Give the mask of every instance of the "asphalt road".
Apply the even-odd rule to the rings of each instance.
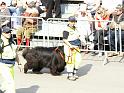
[[[67,80],[66,68],[65,70],[62,74],[61,76],[53,76],[49,73],[49,69],[43,69],[43,74],[33,74],[31,70],[27,72],[29,73],[28,74],[24,74],[24,73],[19,71],[19,70],[16,65],[15,68],[15,77],[16,89],[16,93],[124,93],[124,63],[115,62],[111,62],[108,64],[104,66],[102,63],[102,61],[90,60],[82,60],[82,63],[78,72],[79,77],[80,78],[75,81],[71,81]]]

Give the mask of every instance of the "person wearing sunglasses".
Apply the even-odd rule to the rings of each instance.
[[[92,50],[94,50],[96,45],[98,44],[98,47],[99,53],[95,52],[91,52],[93,53],[90,55],[94,56],[98,54],[99,58],[101,55],[102,57],[104,53],[102,52],[104,49],[104,37],[107,36],[108,29],[109,25],[108,27],[109,22],[108,22],[110,18],[108,13],[107,9],[103,7],[99,7],[96,12],[95,17],[94,15],[95,20],[94,25],[95,23],[95,27],[94,36],[93,43],[91,44],[89,48]]]
[[[3,93],[15,93],[15,89],[14,78],[14,67],[15,63],[16,51],[16,46],[14,44],[13,39],[11,33],[12,30],[8,27],[4,26],[5,27],[1,28],[1,49],[2,49],[0,53],[0,81],[1,79],[2,77],[2,83],[0,82],[0,89],[3,89],[1,90],[5,92]]]

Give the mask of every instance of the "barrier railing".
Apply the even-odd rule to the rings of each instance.
[[[123,53],[123,42],[122,37],[124,37],[122,31],[121,27],[116,27],[118,26],[114,25],[114,29],[112,30],[109,25],[113,21],[97,20],[77,20],[76,27],[78,27],[77,31],[78,30],[79,30],[81,37],[83,34],[85,42],[82,40],[81,39],[82,43],[80,47],[82,52],[88,52],[91,54],[94,52],[100,52],[104,54],[104,64],[108,63],[109,61],[108,57],[109,53],[114,53],[112,52],[119,53]],[[4,16],[4,17],[8,17],[10,18],[10,22],[9,24],[13,31],[12,33],[15,40],[16,42],[16,35],[19,28],[14,28],[13,21],[17,22],[13,19],[19,18],[21,19],[21,23],[23,23],[19,26],[23,27],[24,26],[23,22],[24,20],[30,18],[38,20],[36,21],[36,25],[37,31],[32,33],[30,41],[30,46],[27,46],[29,47],[42,46],[49,47],[54,46],[58,46],[63,45],[63,36],[62,34],[63,32],[66,28],[68,23],[68,19],[56,18],[50,18],[46,21],[39,17],[33,17],[15,16]],[[100,29],[101,32],[95,29],[94,23],[96,22],[107,22],[107,29]],[[91,45],[94,43],[94,37],[97,33],[97,35],[95,38],[97,38],[97,41],[96,41],[93,49],[90,49]],[[21,43],[21,45],[16,45],[22,47],[27,47],[25,44],[26,43]],[[113,30],[113,37],[111,37],[111,33]],[[25,38],[23,36],[23,42],[25,42]],[[114,46],[111,45],[112,42],[114,42]],[[112,47],[116,48],[113,50],[110,48]],[[0,15],[0,18],[3,18],[3,16]],[[78,26],[82,24],[80,23],[83,23],[82,26]],[[102,49],[99,47],[102,46]]]

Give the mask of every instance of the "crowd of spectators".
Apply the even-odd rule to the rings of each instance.
[[[122,52],[123,50],[122,45],[123,45],[123,27],[124,23],[123,8],[122,0],[108,0],[110,1],[102,0],[84,0],[83,4],[80,5],[76,12],[78,12],[78,15],[83,15],[81,14],[86,15],[91,19],[95,21],[89,21],[90,24],[90,29],[87,25],[87,29],[86,28],[87,21],[82,21],[85,23],[78,23],[78,20],[85,20],[89,20],[87,19],[83,19],[76,16],[77,18],[78,19],[77,22],[78,25],[77,26],[79,31],[82,32],[80,36],[82,37],[83,36],[85,38],[82,38],[83,42],[82,44],[85,44],[83,45],[84,47],[87,39],[86,37],[89,37],[90,34],[88,33],[91,31],[87,30],[89,28],[89,29],[93,30],[90,32],[93,32],[93,38],[92,43],[89,47],[89,49],[94,50],[96,49],[96,45],[97,46],[97,50],[99,50],[99,52],[93,52],[90,54],[94,55],[98,54],[98,56],[102,56],[103,54],[103,52],[100,52],[105,50],[105,42],[104,37],[107,36],[110,51],[119,51]],[[114,31],[110,26],[112,23],[113,25],[113,22],[112,22],[109,21],[114,21]],[[116,54],[117,56],[117,53],[110,53],[108,56],[110,57]],[[116,37],[115,33],[115,29],[116,27],[117,35],[117,40],[115,39]],[[121,53],[121,56],[123,56],[123,53]],[[120,51],[120,47],[122,50],[122,51]],[[115,46],[116,44],[117,41],[117,46]],[[111,6],[109,5],[111,2]],[[92,26],[93,29],[91,29]],[[116,19],[115,17],[116,15]],[[120,26],[120,30],[119,28]],[[122,32],[119,32],[120,31]],[[115,49],[116,48],[118,49]]]
[[[124,13],[123,15],[124,10],[122,4],[123,1],[121,0],[81,0],[83,1],[82,4],[79,5],[79,7],[75,13],[75,10],[72,14],[77,18],[77,21],[76,26],[80,33],[80,38],[84,47],[86,44],[86,38],[90,36],[92,32],[93,31],[94,35],[93,36],[93,42],[89,48],[93,50],[96,45],[100,46],[97,48],[100,50],[104,50],[104,46],[103,48],[104,42],[104,36],[108,35],[108,40],[111,42],[107,42],[110,44],[110,47],[114,45],[112,44],[115,44],[115,42],[112,43],[111,41],[115,40],[115,36],[113,28],[110,28],[110,24],[109,21],[112,20],[118,25],[120,25],[122,29],[122,38],[123,36],[123,29]],[[35,17],[39,17],[41,13],[42,13],[46,12],[46,16],[43,18],[46,20],[49,18],[53,18],[53,17],[57,18],[61,18],[62,17],[61,6],[61,0],[5,0],[1,0],[0,3],[0,15],[17,16],[22,16]],[[27,18],[23,20],[21,20],[23,19],[18,17],[13,21],[11,18],[11,27],[18,29],[17,40],[19,46],[20,45],[22,41],[20,40],[23,38],[18,38],[19,37],[24,36],[27,42],[26,45],[29,46],[29,42],[31,34],[35,32],[37,30],[36,25],[36,21],[34,18],[31,22],[31,18]],[[8,16],[7,18],[3,16],[4,17],[0,17],[0,26],[9,25],[10,19]],[[80,21],[83,20],[96,20],[95,22],[87,21]],[[30,27],[25,27],[25,23],[29,23]],[[30,33],[28,30],[30,30],[31,25],[33,25],[33,28]],[[118,35],[116,36],[120,37],[118,27],[117,32],[118,30]],[[45,6],[44,10],[43,8],[42,10],[41,6]],[[118,15],[118,13],[120,10],[120,15]],[[115,50],[113,47],[112,50]],[[93,30],[91,28],[92,26],[93,28]],[[118,42],[120,42],[118,38]],[[33,16],[31,15],[32,13],[33,15]],[[118,47],[120,47],[119,44]],[[54,13],[55,15],[52,14]],[[105,20],[103,21],[100,20]],[[22,27],[23,25],[23,29]]]

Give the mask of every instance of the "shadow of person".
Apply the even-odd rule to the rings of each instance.
[[[86,75],[91,69],[92,68],[92,64],[87,64],[84,66],[80,67],[77,73],[79,77]]]
[[[4,93],[1,89],[0,92],[0,93]]]
[[[38,85],[33,85],[35,86],[32,86],[28,88],[22,88],[16,89],[16,93],[36,93],[39,87]]]

